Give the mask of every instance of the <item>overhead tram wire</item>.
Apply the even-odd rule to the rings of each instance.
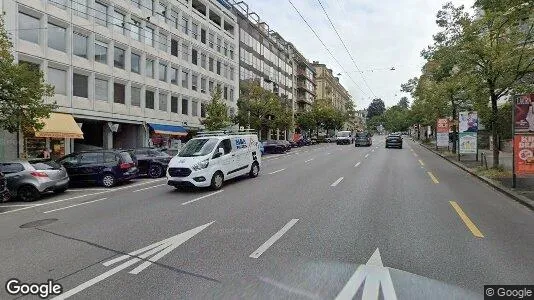
[[[368,95],[357,83],[344,68],[341,64],[333,54],[326,44],[324,43],[317,33],[304,17],[301,13],[295,6],[292,2],[293,1],[289,0],[288,1],[298,14],[300,17],[304,22],[310,29],[316,37],[321,43],[332,57],[334,60],[340,67],[343,71],[351,80],[356,86],[364,95],[368,96]]]
[[[366,86],[375,98],[377,98],[376,94],[374,92],[370,87],[368,84],[366,79],[362,72],[356,63],[349,50],[332,21],[330,17],[326,11],[321,1],[322,0],[317,0],[321,7],[330,24],[341,42],[344,48],[348,54],[351,60],[360,74],[361,74],[363,81]]]

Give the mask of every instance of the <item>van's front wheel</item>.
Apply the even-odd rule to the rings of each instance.
[[[249,177],[254,178],[258,176],[259,174],[259,164],[256,162],[254,162],[251,167],[251,169],[249,173]]]
[[[215,190],[219,190],[222,186],[223,185],[224,177],[223,173],[221,171],[217,171],[213,176],[211,182],[211,188]]]

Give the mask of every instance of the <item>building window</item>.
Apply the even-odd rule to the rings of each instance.
[[[201,102],[201,116],[202,118],[206,117],[206,107],[205,103]]]
[[[235,90],[231,89],[229,91],[229,99],[230,101],[234,101],[234,91]]]
[[[103,42],[97,41],[95,41],[95,61],[98,62],[105,64],[107,64],[107,50],[108,52],[107,44]]]
[[[165,52],[167,51],[167,35],[163,33],[160,33],[159,36],[159,49]]]
[[[176,56],[174,57],[178,57],[178,41],[173,39],[171,41],[171,55]]]
[[[172,96],[171,99],[171,112],[174,113],[178,113],[178,97]]]
[[[183,70],[182,71],[182,87],[184,88],[188,88],[188,75],[189,75],[187,71]]]
[[[179,21],[178,12],[175,12],[173,9],[170,14],[169,19],[171,27],[176,28],[174,29],[179,29],[180,23],[179,25]]]
[[[201,53],[201,67],[204,69],[206,69],[206,55],[205,53]]]
[[[108,81],[106,80],[96,78],[95,81],[95,99],[97,100],[108,101]]]
[[[39,34],[40,30],[34,30],[40,27],[40,20],[32,16],[26,15],[28,14],[19,13],[18,18],[18,24],[19,28],[18,33],[19,38],[33,43],[39,43]]]
[[[120,33],[123,34],[124,34],[125,16],[124,14],[119,12],[115,10],[113,14],[113,18],[112,23],[114,26],[115,31]]]
[[[56,0],[48,2],[53,5],[62,9],[66,9],[67,1],[68,0]]]
[[[152,91],[147,90],[145,93],[145,108],[152,109],[154,109],[154,92]]]
[[[188,28],[189,21],[187,17],[182,17],[182,21],[181,24],[182,28],[182,32],[187,35],[189,34],[189,26]]]
[[[154,1],[152,0],[141,0],[141,9],[150,16],[153,15],[154,9]]]
[[[154,78],[154,60],[148,59],[147,58],[146,63],[145,74],[147,77]]]
[[[133,87],[132,85],[131,90],[131,105],[134,106],[140,107],[141,105],[141,89],[137,87]]]
[[[162,81],[166,81],[167,79],[167,65],[162,63],[160,63],[159,66],[159,80]]]
[[[160,93],[159,96],[159,110],[162,111],[167,111],[167,95],[163,93]]]
[[[208,36],[209,36],[209,47],[213,49],[214,47],[214,33],[210,32]]]
[[[152,46],[153,46],[154,40],[154,29],[153,29],[149,27],[145,27],[145,33],[144,40],[145,44]]]
[[[189,54],[189,48],[187,44],[182,44],[182,59],[188,61],[189,59],[188,60]]]
[[[48,23],[48,47],[64,52],[65,52],[66,46],[66,29],[62,27],[55,25],[51,23]]]
[[[214,89],[214,82],[210,80],[208,84],[208,89],[210,93],[212,93]]]
[[[124,84],[116,83],[115,81],[114,86],[114,102],[116,103],[125,104],[125,86]]]
[[[135,40],[140,41],[140,38],[141,26],[140,22],[132,18],[131,20],[130,27],[130,34],[131,38]]]
[[[214,60],[211,56],[209,59],[209,71],[213,72],[214,70]]]
[[[217,37],[217,52],[219,52],[220,54],[221,50],[221,38],[219,37]]]
[[[226,100],[228,100],[228,88],[225,86],[223,90],[223,98]]]
[[[125,61],[125,50],[121,49],[122,48],[115,47],[114,50],[114,66],[121,69],[124,69]]]
[[[198,77],[198,76],[193,74],[192,77],[192,90],[197,91]]]
[[[107,11],[109,7],[97,1],[96,3],[95,1],[95,8],[94,12],[95,22],[105,27],[107,27],[107,23],[108,15]]]
[[[140,62],[141,58],[140,55],[136,54],[132,52],[131,55],[131,72],[135,72],[134,73],[140,74]]]
[[[73,76],[73,96],[85,98],[88,98],[88,76],[83,75],[74,73]]]
[[[77,1],[72,1],[72,6],[73,14],[86,19],[88,18],[88,5],[87,0],[75,0]]]
[[[221,75],[221,63],[222,62],[218,61],[217,62],[216,68],[217,66],[216,73],[219,75]]]
[[[198,63],[198,51],[196,49],[192,49],[192,63],[195,65],[199,64]]]
[[[201,27],[200,33],[201,31],[201,35],[200,38],[202,43],[206,44],[206,30],[202,28]]]
[[[234,80],[234,68],[232,67],[230,67],[230,70],[229,79]]]
[[[156,15],[160,22],[166,22],[166,13],[167,7],[160,1],[157,6],[156,13]]]
[[[192,31],[192,35],[194,39],[198,39],[198,24],[194,22],[192,22],[192,26],[191,31]]]
[[[223,77],[228,78],[228,66],[226,63],[223,67]]]
[[[226,42],[224,42],[224,48],[223,50],[224,56],[228,56],[228,43]]]
[[[192,116],[198,116],[198,102],[196,101],[192,101],[191,105],[192,107]]]
[[[206,93],[206,78],[201,78],[201,82],[200,86],[201,90],[201,93]]]
[[[185,115],[188,115],[188,99],[184,98],[182,98],[182,108],[181,113]]]
[[[230,46],[229,50],[230,58],[233,59],[234,59],[234,46]]]
[[[73,37],[73,54],[80,57],[87,58],[87,47],[88,37],[82,34],[74,32]]]
[[[177,68],[171,68],[171,83],[177,85],[178,85],[178,81],[179,71]]]
[[[66,72],[65,70],[61,70],[49,67],[48,70],[48,82],[52,85],[54,86],[54,92],[55,94],[66,95]]]

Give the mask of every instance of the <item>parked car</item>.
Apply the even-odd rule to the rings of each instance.
[[[280,143],[285,146],[286,150],[286,151],[291,150],[292,146],[290,142],[286,140],[279,140]]]
[[[372,141],[371,134],[368,132],[357,132],[355,135],[355,147],[362,146],[372,146]]]
[[[390,134],[386,137],[385,148],[389,148],[393,147],[397,148],[402,149],[403,140],[400,134],[396,133],[391,133],[393,134]]]
[[[352,132],[350,131],[338,131],[336,135],[336,143],[337,145],[344,144],[351,144],[353,140],[352,137]]]
[[[95,151],[87,151],[74,153],[61,158],[59,161],[66,169],[72,182],[78,182],[95,183],[107,187],[111,187],[120,182],[128,181],[138,176],[139,172],[133,157],[128,150],[97,150]]]
[[[316,138],[311,138],[310,140],[310,144],[313,145],[317,144],[318,143],[318,139]]]
[[[33,201],[38,200],[43,193],[50,192],[61,193],[68,189],[69,177],[65,168],[51,159],[44,159],[42,160],[34,160],[30,161],[20,160],[0,163],[0,170],[5,176],[7,185],[11,198],[17,198],[23,201]]]
[[[265,153],[283,153],[287,150],[286,145],[282,144],[280,141],[276,140],[267,140],[262,142],[263,144]]]
[[[289,142],[292,148],[299,147],[299,146],[297,142],[297,141],[292,140],[290,141]]]
[[[159,178],[165,176],[165,172],[172,157],[168,154],[160,149],[150,148],[137,148],[130,151],[134,153],[137,161],[137,167],[139,170],[139,174],[145,174],[152,178]]]
[[[10,197],[10,194],[8,189],[7,188],[7,181],[5,176],[1,171],[0,173],[0,203],[9,201]]]

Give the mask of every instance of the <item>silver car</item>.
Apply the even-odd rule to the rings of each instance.
[[[4,162],[0,163],[0,172],[4,173],[7,181],[7,186],[12,198],[18,198],[22,201],[34,201],[40,198],[41,194],[48,192],[62,193],[68,188],[69,178],[65,168],[59,164],[52,160],[40,160],[30,161],[18,160],[20,161]]]

